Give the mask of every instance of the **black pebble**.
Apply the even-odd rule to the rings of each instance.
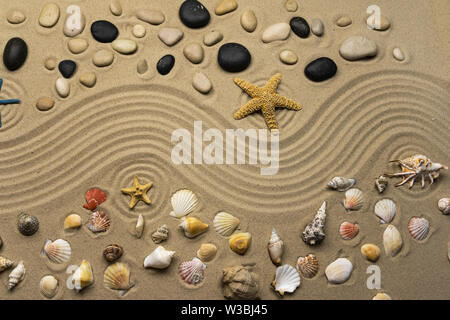
[[[109,43],[114,41],[118,36],[119,32],[116,26],[113,24],[107,21],[103,20],[101,20],[94,22],[91,26],[91,32],[94,39],[102,43]]]
[[[325,57],[320,58],[315,60],[309,63],[306,67],[304,72],[307,78],[315,82],[319,82],[324,81],[334,76],[337,71],[337,67],[334,61],[329,58]]]
[[[251,55],[249,51],[245,47],[240,44],[236,43],[228,43],[221,46],[218,53],[218,62],[221,67],[226,71],[231,72],[239,72],[245,70],[249,65],[251,61]]]
[[[190,28],[201,28],[205,26],[209,23],[210,19],[210,14],[208,10],[199,2],[195,0],[186,0],[180,7],[179,12],[179,16],[183,24]]]
[[[295,34],[301,38],[306,38],[309,36],[310,32],[310,28],[307,22],[304,18],[300,17],[295,17],[290,20],[290,26],[292,30]]]
[[[58,68],[64,78],[71,78],[75,72],[77,66],[75,62],[71,60],[65,60],[60,62]]]
[[[3,60],[4,64],[9,71],[14,71],[20,68],[25,62],[27,58],[28,53],[28,49],[27,45],[23,39],[15,37],[9,40],[6,45],[3,54]]]
[[[165,55],[159,60],[157,64],[157,68],[158,72],[162,75],[167,75],[172,69],[175,63],[175,57],[172,55]]]

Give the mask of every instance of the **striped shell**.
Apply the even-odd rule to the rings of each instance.
[[[403,245],[403,243],[402,238],[400,233],[396,227],[392,225],[388,225],[383,235],[383,243],[385,251],[385,252],[388,256],[392,256],[392,257],[398,254],[398,253],[401,249]]]
[[[107,196],[105,192],[98,188],[93,188],[89,190],[85,193],[86,204],[82,204],[84,208],[92,211],[96,209],[98,205],[100,205],[101,204],[107,200]]]
[[[92,232],[97,233],[102,232],[106,232],[110,227],[111,223],[110,219],[108,215],[102,211],[97,211],[93,213],[92,212],[90,225],[88,227]]]
[[[228,213],[224,212],[219,212],[214,218],[213,223],[215,230],[221,235],[226,237],[231,235],[236,229],[240,223],[240,220],[232,215]]]
[[[70,244],[66,240],[58,239],[54,241],[50,240],[46,240],[43,248],[42,253],[47,256],[50,261],[57,264],[61,264],[66,262],[70,259],[72,250]]]
[[[26,270],[24,266],[23,261],[20,261],[17,266],[13,269],[9,275],[8,284],[8,290],[12,290],[15,287],[25,278]]]
[[[409,222],[408,227],[409,232],[412,238],[419,241],[424,240],[427,236],[429,232],[430,226],[429,222],[428,220],[424,218],[412,217]]]
[[[39,220],[34,216],[29,215],[25,213],[21,213],[18,217],[18,229],[20,233],[26,236],[30,236],[34,234],[38,231],[39,227]]]
[[[163,224],[165,225],[160,226],[151,236],[154,243],[158,244],[168,239],[169,235],[169,230],[167,226],[167,225]]]
[[[104,249],[103,254],[104,258],[109,262],[113,262],[117,260],[122,256],[124,251],[122,247],[116,244],[113,244],[109,245]]]
[[[179,270],[179,274],[182,280],[186,283],[190,285],[196,285],[202,282],[204,278],[204,270],[206,269],[206,265],[198,258],[194,258],[190,261],[187,261],[180,264]]]
[[[351,179],[340,177],[335,177],[326,185],[330,188],[337,190],[341,192],[346,191],[355,185],[356,181],[355,179]]]
[[[42,278],[41,277],[40,286],[40,291],[42,295],[49,299],[53,298],[56,295],[58,287],[58,281],[54,276],[50,275],[47,275]]]
[[[388,199],[382,199],[377,202],[374,209],[375,215],[380,218],[382,223],[389,223],[394,219],[396,212],[396,206],[394,202],[392,200]]]
[[[355,223],[356,224],[350,223],[352,222],[345,221],[340,225],[339,232],[342,239],[346,240],[350,240],[356,237],[359,232],[359,225]]]
[[[104,273],[104,282],[105,286],[111,289],[116,290],[120,290],[120,296],[124,295],[129,289],[135,285],[130,282],[130,271],[129,266],[125,264],[120,262],[115,263],[108,266]]]
[[[178,191],[172,195],[171,202],[173,210],[169,215],[176,218],[180,218],[185,216],[192,212],[197,207],[198,201],[197,197],[192,191],[185,189]]]
[[[361,190],[354,188],[353,188],[345,192],[345,199],[342,201],[343,205],[347,211],[352,210],[359,210],[363,205],[363,195]]]
[[[444,215],[446,215],[450,213],[450,198],[443,198],[438,201],[438,206],[439,210],[441,210]]]
[[[284,252],[284,244],[280,237],[278,235],[274,227],[273,229],[268,244],[268,250],[270,258],[273,264],[277,265],[277,266],[281,265],[281,259]]]
[[[308,254],[307,256],[303,257],[299,257],[297,261],[297,270],[306,278],[313,278],[318,272],[319,268],[319,264],[318,260],[316,256],[312,254]]]
[[[272,282],[272,286],[276,292],[283,296],[285,292],[292,293],[297,289],[301,282],[300,277],[296,269],[289,265],[284,265],[277,268],[274,281]]]

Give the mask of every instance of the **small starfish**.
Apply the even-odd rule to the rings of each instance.
[[[282,77],[282,76],[279,72],[268,81],[264,87],[259,87],[239,78],[235,78],[233,81],[253,99],[239,109],[234,115],[234,120],[239,120],[257,111],[261,111],[265,119],[267,126],[272,130],[278,129],[278,125],[275,116],[275,107],[284,107],[288,109],[297,111],[301,110],[302,106],[294,101],[278,94],[276,91]]]
[[[129,205],[130,209],[134,208],[139,201],[143,201],[147,204],[150,204],[151,202],[147,195],[148,190],[152,187],[153,183],[152,182],[146,183],[148,184],[142,185],[140,184],[137,176],[134,177],[133,187],[127,188],[123,188],[121,189],[122,193],[126,194],[132,197]]]

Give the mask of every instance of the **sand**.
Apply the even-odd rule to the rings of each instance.
[[[449,94],[450,84],[448,57],[450,31],[448,24],[450,9],[443,1],[376,1],[393,25],[386,33],[368,30],[364,23],[365,10],[373,1],[328,0],[324,1],[302,1],[296,14],[287,12],[282,1],[240,0],[238,10],[218,18],[213,11],[218,0],[203,0],[213,18],[205,29],[190,30],[180,23],[177,12],[179,1],[121,1],[125,13],[119,18],[109,12],[109,1],[76,1],[86,16],[87,26],[81,36],[89,40],[89,49],[77,57],[69,53],[62,31],[63,17],[53,29],[44,30],[36,23],[43,1],[2,1],[0,42],[2,49],[9,38],[19,35],[29,44],[29,56],[25,66],[12,74],[2,65],[0,70],[4,83],[0,98],[21,98],[21,105],[0,106],[3,123],[0,134],[0,234],[4,242],[0,255],[25,263],[27,274],[23,282],[10,293],[6,287],[9,271],[0,274],[0,299],[43,299],[39,292],[39,280],[46,274],[54,274],[60,280],[60,289],[54,299],[117,299],[119,294],[103,286],[103,272],[108,264],[101,255],[104,247],[112,242],[123,245],[125,253],[121,260],[130,264],[136,285],[122,299],[223,299],[220,282],[223,267],[255,261],[263,299],[279,299],[270,286],[275,270],[267,254],[266,246],[272,227],[276,228],[287,246],[283,261],[294,266],[298,256],[314,253],[319,259],[320,273],[311,280],[303,279],[299,290],[283,299],[370,299],[378,292],[386,292],[394,299],[450,299],[450,268],[447,256],[450,220],[437,209],[437,200],[450,194],[450,173],[445,170],[433,185],[395,188],[393,179],[382,196],[374,189],[374,179],[382,173],[399,170],[387,161],[419,153],[450,166]],[[221,70],[215,61],[220,44],[206,49],[205,62],[194,66],[183,57],[182,48],[191,41],[201,42],[204,34],[214,28],[225,33],[222,43],[235,41],[244,44],[253,55],[252,65],[238,76],[261,86],[277,71],[284,75],[278,92],[301,103],[304,109],[298,112],[281,110],[277,112],[280,129],[280,170],[275,176],[261,176],[258,165],[174,165],[171,160],[171,132],[179,128],[192,129],[194,120],[202,120],[204,128],[217,128],[223,132],[228,128],[266,128],[262,116],[258,113],[240,121],[233,120],[232,115],[248,98],[232,81],[234,76]],[[185,33],[183,40],[170,49],[157,39],[158,27],[146,25],[147,37],[138,40],[139,52],[130,56],[116,55],[113,66],[102,69],[94,67],[91,60],[95,51],[109,46],[94,42],[89,33],[90,22],[105,18],[117,25],[122,35],[131,36],[136,8],[158,8],[166,14],[164,25],[181,28]],[[241,229],[253,234],[252,246],[243,257],[233,253],[213,229],[194,239],[188,239],[177,229],[178,221],[169,216],[171,195],[180,188],[189,188],[199,196],[200,207],[192,214],[212,226],[213,216],[220,211],[228,211],[242,220]],[[405,244],[399,255],[391,259],[383,253],[376,263],[381,269],[381,291],[366,288],[368,263],[359,252],[361,244],[369,242],[382,246],[382,235],[386,226],[380,224],[373,212],[375,202],[385,196],[397,202],[398,212],[393,223],[401,232]],[[94,235],[85,226],[69,235],[63,231],[63,219],[70,213],[78,213],[87,224],[90,212],[82,208],[85,191],[94,186],[104,189],[110,198],[100,207],[112,217],[112,227],[106,234]],[[263,44],[260,39],[264,27],[288,19],[299,14],[309,21],[319,16],[325,23],[325,35],[301,40],[292,34],[287,41]],[[179,264],[194,257],[203,242],[213,242],[219,249],[217,257],[207,265],[205,281],[197,289],[187,288],[177,276]],[[162,245],[177,252],[172,265],[163,272],[143,269],[143,260],[156,246],[149,236],[162,223],[170,227],[170,239]],[[379,55],[370,61],[348,62],[339,57],[338,46],[348,37],[357,34],[367,35],[378,43]],[[364,191],[365,202],[362,210],[347,214],[340,203],[343,193],[326,189],[327,181],[337,175],[357,178],[357,187]],[[59,99],[54,87],[59,72],[44,69],[44,62],[50,55],[58,59],[73,58],[78,64],[78,72],[71,80],[70,98]],[[80,263],[82,259],[88,260],[94,268],[95,284],[79,293],[65,288],[66,266]],[[325,240],[319,246],[309,247],[300,238],[300,234],[325,199],[328,203]],[[339,67],[336,77],[324,83],[312,83],[303,76],[304,65],[321,55],[334,59]],[[52,265],[40,253],[44,239],[68,239],[74,251],[69,263],[61,266]],[[149,192],[152,204],[139,203],[133,211],[128,208],[129,198],[120,192],[120,188],[130,186],[134,175],[155,185]],[[348,257],[355,267],[350,280],[340,285],[329,285],[323,271],[337,257]],[[431,235],[420,243],[411,239],[406,226],[412,216],[424,216],[431,222]],[[16,228],[17,215],[22,211],[37,216],[42,224],[37,234],[23,237]],[[213,91],[205,96],[192,89],[191,80],[196,71],[203,71],[213,83]],[[337,227],[345,220],[360,223],[361,233],[351,241],[340,240]],[[247,34],[239,24],[240,13],[251,7],[259,20],[256,32]],[[159,76],[155,67],[157,60],[168,52],[178,61],[169,76]],[[56,98],[56,106],[48,112],[39,112],[34,105],[41,95]],[[296,65],[286,67],[277,57],[284,49],[294,50],[300,59]],[[6,12],[17,8],[26,14],[27,20],[21,25],[8,25]],[[99,79],[92,90],[77,83],[83,71],[94,71]],[[146,225],[142,239],[136,239],[133,229],[140,212],[145,216]],[[144,57],[149,61],[150,73],[139,77],[136,71],[137,60]],[[354,24],[344,29],[334,26],[334,19],[343,14],[350,16]],[[406,54],[406,61],[400,63],[392,58],[392,48],[399,46]],[[72,2],[58,1],[63,10]]]

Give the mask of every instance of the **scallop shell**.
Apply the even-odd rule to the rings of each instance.
[[[378,201],[375,205],[374,212],[375,210],[375,215],[380,218],[382,223],[389,223],[394,219],[396,212],[396,206],[394,202],[392,200],[388,199],[383,199]]]
[[[171,264],[173,256],[175,255],[175,251],[170,251],[161,246],[158,246],[152,253],[145,258],[144,263],[144,267],[147,268],[164,269],[166,268]]]
[[[240,220],[232,215],[228,213],[224,212],[218,212],[213,220],[213,224],[216,231],[217,232],[221,235],[226,237],[231,235],[236,229],[240,223]]]
[[[97,233],[102,232],[106,232],[110,227],[111,223],[110,219],[108,215],[102,211],[97,211],[93,213],[92,212],[90,225],[88,227],[92,232]]]
[[[361,190],[354,188],[347,190],[345,194],[345,199],[342,201],[343,205],[347,211],[352,210],[359,210],[363,205],[363,194]]]
[[[378,293],[371,299],[374,300],[392,300],[392,299],[388,294],[384,293]]]
[[[181,220],[182,221],[179,225],[179,228],[183,230],[186,237],[191,238],[193,238],[208,230],[208,225],[204,223],[198,219],[194,217],[182,217]]]
[[[15,287],[24,279],[26,272],[26,270],[24,266],[23,261],[20,261],[17,266],[13,269],[9,275],[8,286],[8,290],[12,290]]]
[[[278,266],[281,264],[281,260],[284,250],[284,244],[283,242],[278,235],[275,229],[273,228],[271,236],[269,240],[268,246],[268,250],[270,258],[273,263],[274,264]]]
[[[58,281],[54,276],[50,275],[45,275],[40,281],[40,291],[45,297],[49,299],[53,298],[56,294],[58,289]]]
[[[375,185],[377,189],[380,194],[384,192],[384,191],[387,187],[388,183],[388,178],[384,175],[380,175],[375,181]]]
[[[167,225],[163,224],[165,225],[160,226],[151,236],[154,243],[158,244],[168,239],[169,237],[169,230],[167,226]]]
[[[67,216],[64,221],[64,228],[65,230],[70,229],[75,229],[80,227],[82,223],[82,221],[81,217],[77,214],[71,214]]]
[[[199,250],[197,252],[197,257],[204,262],[207,262],[212,260],[215,256],[217,252],[217,247],[213,244],[209,243],[205,243],[201,245]]]
[[[18,217],[18,229],[20,233],[26,236],[30,236],[34,234],[38,231],[39,227],[39,221],[35,216],[29,215],[25,213],[21,213]]]
[[[252,266],[246,265],[247,266],[239,265],[229,267],[223,269],[222,274],[223,294],[226,299],[243,300],[253,300],[258,298],[259,287],[258,280],[258,276],[252,270]]]
[[[450,213],[450,198],[443,198],[438,201],[438,209],[442,211],[444,215],[446,215]]]
[[[58,239],[54,241],[50,240],[46,240],[42,252],[47,258],[54,263],[59,264],[65,263],[70,259],[72,250],[70,244],[66,240]]]
[[[251,239],[251,234],[249,233],[239,233],[232,235],[229,240],[229,245],[232,251],[241,255],[244,255],[248,249],[250,245]]]
[[[124,251],[122,247],[120,245],[114,244],[110,244],[112,245],[109,245],[104,249],[103,254],[104,258],[109,262],[113,262],[117,260],[122,256]]]
[[[192,191],[185,189],[178,191],[172,195],[171,202],[173,210],[169,215],[177,218],[180,218],[185,216],[192,212],[197,206],[198,200],[196,196]]]
[[[430,226],[429,222],[428,220],[424,218],[412,217],[409,222],[408,227],[409,232],[412,238],[419,241],[424,240],[427,236],[429,232]]]
[[[88,261],[84,260],[83,260],[78,268],[77,268],[72,277],[73,285],[74,283],[74,288],[79,291],[89,286],[94,282],[93,271],[91,266]]]
[[[403,244],[402,238],[400,233],[396,227],[392,225],[388,225],[383,235],[383,243],[385,251],[385,252],[388,256],[392,256],[392,257],[398,254],[398,253],[401,249]]]
[[[358,224],[354,224],[350,222],[346,221],[340,225],[339,232],[342,239],[346,240],[350,240],[356,237],[359,232],[360,229]]]
[[[121,297],[130,289],[135,285],[130,282],[130,268],[126,264],[119,262],[114,263],[108,266],[104,273],[104,285],[109,288],[114,290],[118,290]]]
[[[340,284],[346,282],[350,277],[353,270],[353,266],[351,262],[346,258],[339,258],[328,265],[325,271],[325,274],[329,282],[333,284]]]
[[[319,264],[318,260],[316,256],[312,254],[308,254],[307,256],[303,257],[299,257],[297,261],[297,270],[306,278],[313,278],[318,272],[319,268]]]
[[[0,272],[2,272],[6,270],[14,265],[14,262],[4,257],[0,256]]]
[[[272,286],[276,292],[278,292],[282,297],[286,293],[293,293],[299,286],[301,281],[298,273],[296,269],[291,266],[286,264],[277,268],[274,281],[272,282]]]
[[[138,218],[137,223],[135,228],[136,232],[136,237],[140,239],[143,233],[145,223],[144,218],[142,214],[140,214]]]
[[[187,261],[180,264],[179,270],[179,274],[182,280],[190,285],[196,285],[202,282],[204,278],[204,270],[206,269],[206,265],[198,258],[194,258],[190,261]]]
[[[355,185],[356,181],[355,179],[351,179],[340,177],[335,177],[326,185],[330,188],[337,190],[341,192],[346,191]]]
[[[93,211],[101,204],[107,200],[107,196],[105,192],[98,188],[92,188],[86,192],[85,197],[87,203],[82,205],[84,208]]]

